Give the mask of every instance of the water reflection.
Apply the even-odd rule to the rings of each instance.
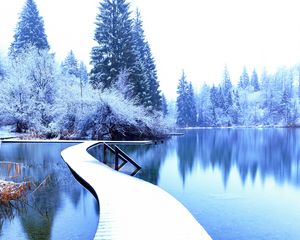
[[[209,165],[220,168],[222,172],[224,185],[226,186],[230,172],[233,166],[237,167],[241,180],[244,184],[248,175],[254,183],[258,172],[263,180],[268,176],[273,177],[277,182],[282,183],[285,181],[291,182],[295,184],[299,183],[300,177],[299,166],[300,148],[297,144],[297,140],[300,136],[300,131],[297,129],[221,129],[217,130],[200,130],[195,133],[187,132],[186,134],[194,137],[197,136],[196,143],[197,148],[193,152],[193,157],[188,157],[189,161],[188,166],[193,166],[196,159],[204,169]],[[177,150],[180,162],[185,162],[185,157],[184,152]],[[179,138],[178,145],[189,144],[184,142]],[[186,173],[186,171],[181,171],[182,178]]]
[[[0,213],[0,236],[5,239],[14,239],[14,230],[20,222],[24,239],[61,239],[62,234],[68,233],[68,238],[73,239],[92,239],[96,229],[98,218],[97,202],[90,193],[85,190],[73,177],[65,163],[60,157],[60,152],[71,144],[2,144],[0,147],[0,165],[5,166],[4,162],[8,163],[12,162],[21,166],[18,178],[12,179],[15,181],[21,181],[24,179],[31,182],[35,190],[28,193],[25,199],[20,202],[11,202],[15,206],[8,208],[2,205],[1,206],[6,211],[11,211],[6,215]],[[62,226],[58,226],[55,222],[61,222],[60,218],[66,218],[71,214],[78,217],[78,221],[74,218],[70,223],[65,222]],[[1,168],[1,179],[9,179],[13,172],[5,168]],[[91,219],[91,222],[81,220],[87,217]],[[87,205],[79,204],[84,201]],[[65,212],[65,216],[60,215]],[[60,236],[59,238],[53,236]]]
[[[171,194],[184,204],[204,227],[214,240],[230,240],[234,239],[243,240],[279,240],[283,239],[296,240],[300,239],[300,210],[299,206],[300,198],[300,146],[298,142],[300,138],[300,129],[203,129],[199,130],[187,130],[184,136],[174,137],[162,144],[157,145],[119,146],[143,167],[137,177],[156,184]],[[100,150],[99,155],[103,154]]]
[[[192,173],[194,167],[200,165],[202,169],[212,168],[213,169],[217,168],[221,170],[223,178],[223,183],[226,188],[232,167],[237,167],[243,185],[248,177],[254,182],[258,173],[263,180],[268,176],[272,176],[279,184],[287,181],[300,187],[300,145],[296,143],[300,136],[300,129],[203,129],[201,130],[187,130],[184,136],[176,137],[169,141],[163,144],[153,146],[130,146],[124,149],[135,159],[138,159],[143,167],[142,173],[138,176],[146,180],[156,184],[159,177],[159,170],[161,165],[165,160],[167,155],[175,149],[178,157],[178,167],[183,184],[187,175]]]

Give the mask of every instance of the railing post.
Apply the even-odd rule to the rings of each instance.
[[[106,164],[107,164],[106,157],[106,145],[104,142],[103,147],[103,163]]]
[[[118,154],[119,156],[119,151],[117,147],[115,149],[115,170],[117,170],[118,172],[119,168],[119,158]]]

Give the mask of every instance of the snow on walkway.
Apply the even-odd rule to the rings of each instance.
[[[203,228],[182,204],[169,194],[160,188],[152,184],[116,171],[104,165],[85,151],[96,142],[85,142],[71,147],[62,151],[62,156],[66,163],[86,182],[93,188],[97,195],[99,200],[100,216],[97,231],[94,239],[125,240],[165,240],[169,239],[176,240],[209,240],[211,238]]]

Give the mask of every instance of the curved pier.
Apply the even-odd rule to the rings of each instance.
[[[91,188],[93,193],[97,195],[100,210],[100,214],[98,226],[94,239],[109,240],[180,240],[209,240],[211,238],[191,214],[182,204],[169,194],[160,188],[152,184],[116,171],[103,164],[87,153],[87,149],[96,144],[98,142],[86,142],[64,149],[61,154],[64,160],[73,171]]]

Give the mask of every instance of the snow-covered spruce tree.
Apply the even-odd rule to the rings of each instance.
[[[143,29],[143,25],[140,14],[138,10],[136,10],[136,13],[133,26],[133,36],[135,45],[134,46],[136,53],[137,58],[140,62],[143,67],[144,73],[141,77],[140,83],[143,87],[140,92],[145,91],[145,95],[143,99],[143,105],[147,108],[151,108],[154,110],[161,110],[162,105],[162,101],[159,89],[159,83],[157,77],[156,66],[151,51],[149,44],[145,39],[144,31]],[[141,93],[136,93],[139,94]]]
[[[232,98],[232,85],[227,67],[225,65],[223,77],[223,81],[221,85],[220,100],[220,104],[221,104],[224,111],[224,118],[222,119],[222,123],[228,125],[232,124],[231,123],[231,112],[233,103]],[[224,100],[222,102],[222,96]]]
[[[249,78],[249,77],[246,67],[244,67],[243,70],[242,75],[241,73],[239,84],[238,84],[240,88],[245,89],[249,86],[250,83]]]
[[[260,88],[258,78],[258,76],[255,69],[254,69],[251,76],[251,85],[256,93],[258,90],[259,92]]]
[[[79,77],[81,81],[81,84],[84,85],[88,82],[89,77],[87,69],[87,67],[82,60],[81,62],[80,60],[79,66],[79,70],[78,68],[79,73]]]
[[[297,70],[298,80],[298,97],[300,100],[300,64],[299,64],[295,66],[296,72]]]
[[[164,94],[162,94],[162,113],[165,118],[168,113],[168,106],[166,98]]]
[[[186,127],[187,125],[187,108],[188,108],[186,100],[187,100],[187,84],[186,77],[184,71],[183,71],[177,87],[177,94],[178,94],[176,102],[177,110],[177,120],[176,122],[178,126],[182,127]]]
[[[1,56],[0,57],[0,81],[4,79],[5,73],[4,64],[3,64]]]
[[[10,56],[14,56],[18,54],[28,47],[32,46],[40,50],[49,50],[49,46],[46,34],[45,35],[44,23],[43,19],[40,15],[36,4],[34,0],[26,0],[25,4],[19,18],[19,21],[16,28],[14,36],[14,40],[11,45],[9,52]]]
[[[217,126],[218,124],[218,118],[217,114],[219,106],[218,91],[217,87],[213,85],[211,89],[210,90],[210,95],[211,109],[212,113],[211,126]]]
[[[281,101],[279,106],[278,113],[280,114],[284,124],[286,125],[290,125],[294,123],[291,123],[291,107],[292,109],[291,101],[291,97],[289,93],[289,91],[287,88],[283,90]]]
[[[212,113],[213,108],[211,100],[211,88],[206,84],[204,84],[201,89],[198,99],[198,104],[197,104],[199,116],[198,117],[198,125],[201,126],[205,127],[209,126],[213,126],[213,111]]]
[[[79,66],[78,61],[74,54],[72,50],[67,54],[67,55],[63,62],[62,62],[61,66],[62,70],[62,73],[65,74],[72,75],[78,78],[80,74],[79,73]]]
[[[98,45],[92,48],[91,57],[91,63],[94,67],[91,69],[90,82],[94,88],[101,88],[103,89],[112,87],[116,81],[120,72],[124,70],[127,70],[129,74],[129,79],[131,80],[133,72],[133,68],[136,62],[136,56],[134,50],[134,44],[132,30],[132,21],[130,18],[129,4],[124,0],[105,0],[100,3],[99,11],[101,12],[97,15],[96,22],[96,27],[94,39]]]
[[[191,82],[188,84],[187,95],[187,103],[189,107],[188,125],[193,127],[196,126],[197,122],[197,117],[196,102],[194,92],[193,86]]]
[[[187,82],[186,77],[184,71],[183,71],[177,87],[177,94],[178,94],[176,103],[177,107],[177,125],[180,127],[188,127],[195,126],[196,124],[197,117],[195,101],[192,84]]]

